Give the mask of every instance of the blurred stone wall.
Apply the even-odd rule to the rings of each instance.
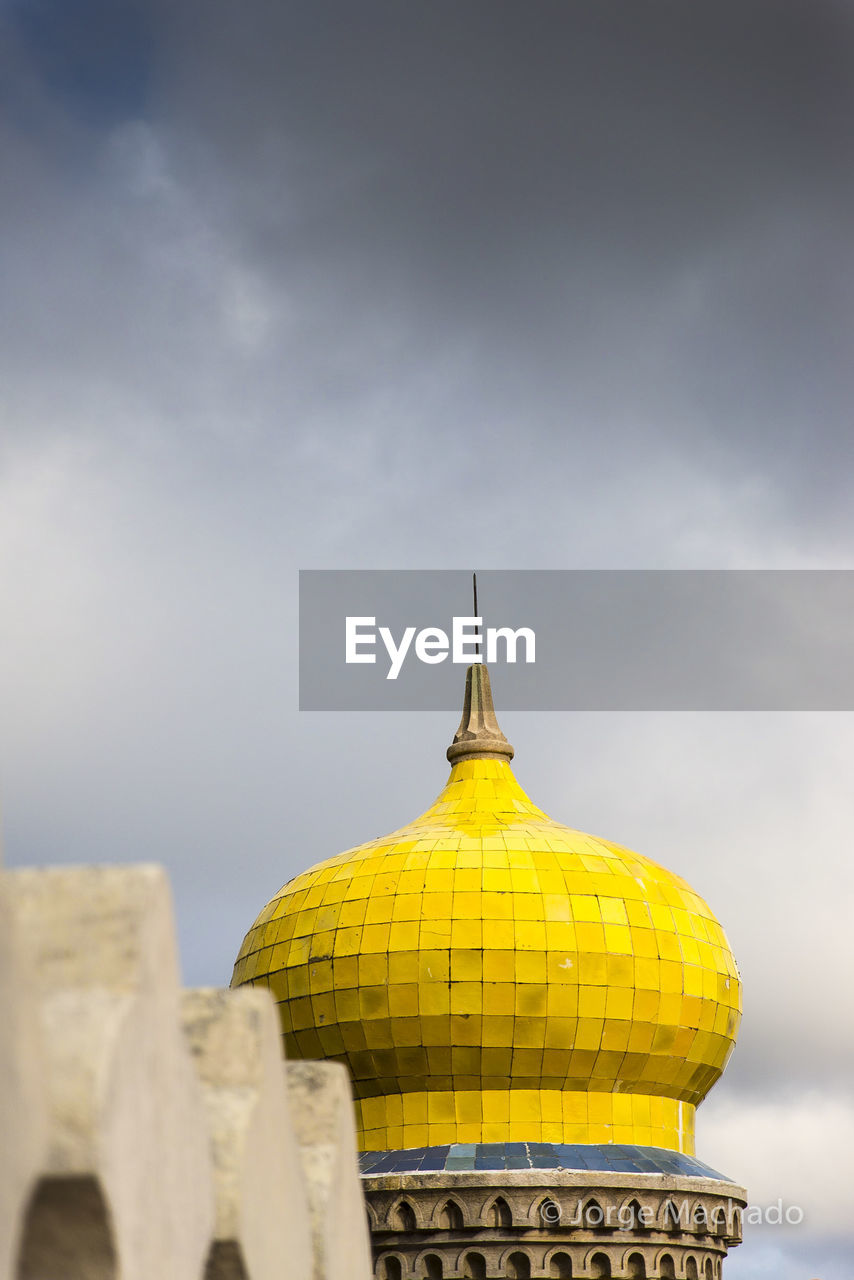
[[[365,1206],[358,1171],[349,1083],[343,1066],[323,1063],[283,1063],[276,1009],[264,990],[181,990],[170,890],[162,868],[147,865],[0,871],[0,1280],[333,1280],[368,1280],[372,1273]]]

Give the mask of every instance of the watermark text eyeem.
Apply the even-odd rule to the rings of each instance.
[[[376,627],[376,616],[347,616],[345,620],[345,660],[347,664],[372,664],[377,662],[378,639],[382,643],[389,661],[386,679],[396,681],[408,655],[413,652],[416,660],[431,665],[441,663],[450,658],[452,663],[466,665],[484,662],[492,664],[499,662],[515,664],[521,651],[524,663],[535,663],[536,635],[531,627],[483,627],[481,616],[453,617],[450,634],[440,627],[426,627],[418,630],[413,626],[406,626],[397,640],[389,627]]]

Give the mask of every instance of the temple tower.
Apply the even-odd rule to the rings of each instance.
[[[526,1280],[530,1277],[637,1277],[718,1280],[728,1248],[740,1242],[744,1190],[694,1156],[694,1110],[719,1077],[734,1046],[741,1008],[738,972],[725,934],[709,907],[681,878],[632,851],[553,821],[526,796],[511,771],[512,748],[497,724],[485,665],[469,667],[462,720],[449,750],[450,778],[434,804],[413,824],[325,861],[287,883],[267,905],[245,937],[232,982],[268,985],[278,1003],[288,1057],[332,1059],[346,1063],[353,1081],[363,1178],[378,1280]]]

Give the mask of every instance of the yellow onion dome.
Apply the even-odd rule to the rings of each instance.
[[[265,907],[245,937],[231,983],[266,985],[278,1003],[288,1057],[341,1060],[352,1074],[361,1150],[390,1150],[452,1143],[543,1142],[656,1146],[693,1154],[694,1109],[719,1077],[733,1048],[740,1015],[740,982],[726,935],[708,906],[683,879],[637,853],[555,822],[529,800],[510,769],[513,750],[495,720],[486,667],[469,668],[462,723],[448,752],[451,774],[436,802],[412,824],[320,863],[287,883]]]

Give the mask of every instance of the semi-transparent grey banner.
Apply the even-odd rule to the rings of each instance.
[[[484,571],[477,574],[478,612],[474,614],[471,573],[464,571],[309,571],[300,572],[300,708],[304,710],[454,710],[459,707],[466,666],[480,657],[489,662],[493,686],[503,710],[854,710],[854,571]]]

